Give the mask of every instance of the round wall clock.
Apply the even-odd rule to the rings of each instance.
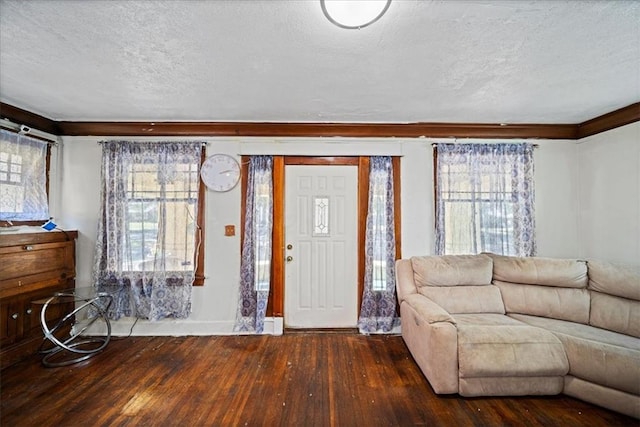
[[[225,192],[234,188],[239,181],[241,172],[239,163],[234,157],[224,154],[214,154],[206,159],[201,168],[201,177],[206,186],[213,191],[221,192]]]

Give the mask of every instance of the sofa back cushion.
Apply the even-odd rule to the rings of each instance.
[[[640,301],[640,275],[629,268],[608,262],[595,260],[589,260],[587,264],[589,277],[589,289],[603,293],[617,296],[637,301]]]
[[[441,256],[434,256],[412,257],[411,261],[414,274],[414,278],[417,288],[425,286],[453,286],[464,285],[468,286],[479,285],[487,285],[491,283],[493,270],[493,264],[491,258],[485,255],[445,255]]]
[[[493,285],[477,286],[444,286],[440,287],[428,286],[419,287],[419,293],[427,297],[443,308],[448,312],[452,314],[487,313],[492,313],[505,314],[505,308],[498,287]]]
[[[633,336],[640,338],[640,275],[628,268],[604,261],[588,260],[589,288],[591,292],[591,302],[590,325],[597,327]]]
[[[517,313],[565,320],[588,324],[590,305],[589,293],[586,289],[588,283],[586,262],[582,261],[554,258],[532,257],[519,257],[488,254],[493,260],[493,283],[500,288],[507,313]]]
[[[640,338],[640,301],[631,300],[594,291],[591,291],[591,311],[589,324],[596,327]]]
[[[505,313],[504,306],[499,289],[491,284],[493,267],[491,258],[485,255],[447,255],[437,256],[412,257],[411,261],[414,274],[414,279],[418,292],[432,300],[452,314],[473,313]]]
[[[498,281],[493,282],[500,289],[507,313],[514,313],[532,315],[576,322],[585,324],[589,323],[590,298],[589,292],[585,289],[568,288],[522,284]]]
[[[515,283],[547,286],[569,288],[586,288],[588,283],[586,262],[574,260],[536,257],[522,257],[504,256],[492,254],[488,254],[493,260],[493,280]]]

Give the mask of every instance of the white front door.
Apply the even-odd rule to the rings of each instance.
[[[345,166],[287,165],[285,169],[285,298],[284,317],[285,327],[296,328],[324,328],[355,327],[357,323],[357,269],[357,184],[358,166]]]

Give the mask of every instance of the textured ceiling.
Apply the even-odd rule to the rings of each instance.
[[[394,0],[384,18],[362,30],[345,30],[331,24],[321,13],[319,0],[213,1],[115,1],[4,0],[0,1],[0,100],[55,120],[76,121],[183,121],[365,122],[577,123],[640,101],[640,1],[519,1],[497,0],[459,1]]]

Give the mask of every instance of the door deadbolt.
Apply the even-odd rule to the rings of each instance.
[[[293,248],[292,244],[288,244],[286,247],[287,250],[291,250]]]

